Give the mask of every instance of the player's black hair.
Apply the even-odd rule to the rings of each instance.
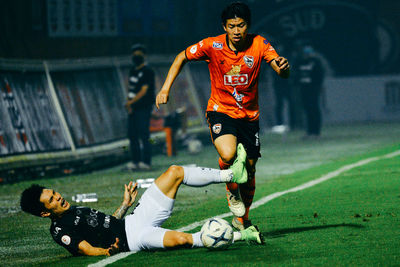
[[[221,16],[221,20],[223,25],[225,26],[228,19],[237,18],[235,17],[242,18],[247,24],[249,28],[251,24],[251,13],[249,8],[245,3],[239,2],[234,2],[230,4],[222,11]]]
[[[138,43],[139,44],[135,44],[131,46],[131,53],[133,53],[138,50],[143,52],[145,55],[147,52],[147,51],[146,47],[142,44]]]
[[[29,188],[25,189],[21,195],[20,203],[21,209],[25,212],[38,216],[40,216],[41,212],[46,210],[43,203],[41,202],[40,201],[40,197],[42,193],[42,192],[45,187],[36,184],[32,184]]]

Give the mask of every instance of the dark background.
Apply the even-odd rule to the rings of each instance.
[[[220,21],[220,12],[230,1],[205,0],[201,1],[135,0],[23,0],[8,1],[2,0],[0,11],[0,58],[37,59],[54,59],[127,55],[132,44],[138,42],[144,43],[153,54],[176,54],[190,45],[206,37],[223,33]],[[245,2],[251,7],[253,17],[250,32],[255,32],[263,35],[275,45],[279,52],[290,59],[296,51],[297,47],[305,43],[311,44],[326,59],[336,76],[400,73],[400,50],[400,1],[392,0],[307,1],[299,0],[254,0]],[[65,30],[63,34],[51,34],[55,28],[53,21],[61,19],[67,27],[83,20],[102,18],[104,10],[112,10],[108,15],[113,17],[112,33],[76,33]],[[86,12],[81,16],[74,16],[74,11],[64,12],[72,7],[77,7]],[[56,11],[61,7],[64,11]]]

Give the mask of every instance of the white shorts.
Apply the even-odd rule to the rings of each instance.
[[[171,215],[175,200],[168,197],[153,183],[144,193],[138,202],[138,204],[131,215],[128,215],[125,219],[125,228],[128,244],[130,251],[148,250],[151,249],[164,248],[163,243],[165,232],[170,231],[160,227]]]

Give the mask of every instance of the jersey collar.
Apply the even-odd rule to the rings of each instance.
[[[228,35],[226,33],[225,36],[225,43],[229,51],[233,52],[233,54],[234,52],[236,56],[237,55],[241,52],[243,52],[247,50],[251,45],[251,36],[248,35],[250,35],[249,32],[246,36],[245,44],[243,50],[235,50],[237,51],[232,50],[230,46],[229,45]]]

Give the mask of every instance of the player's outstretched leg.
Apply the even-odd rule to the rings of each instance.
[[[205,247],[201,240],[201,232],[193,233],[194,234],[174,231],[167,231],[164,236],[163,241],[163,248],[176,248],[183,247],[192,248]],[[264,239],[261,233],[256,226],[252,226],[238,232],[234,232],[233,238],[235,242],[241,241],[245,241],[250,244],[264,244]],[[153,248],[157,248],[156,244]],[[153,237],[151,240],[155,240]]]
[[[245,167],[245,163],[246,153],[243,148],[238,158],[232,166],[232,168],[225,170],[220,170],[202,167],[192,167],[170,166],[167,171],[163,173],[160,177],[156,179],[155,183],[160,190],[167,196],[174,199],[179,187],[182,183],[189,186],[196,187],[200,187],[215,183],[225,183],[232,182],[243,183],[247,182],[247,173]]]

